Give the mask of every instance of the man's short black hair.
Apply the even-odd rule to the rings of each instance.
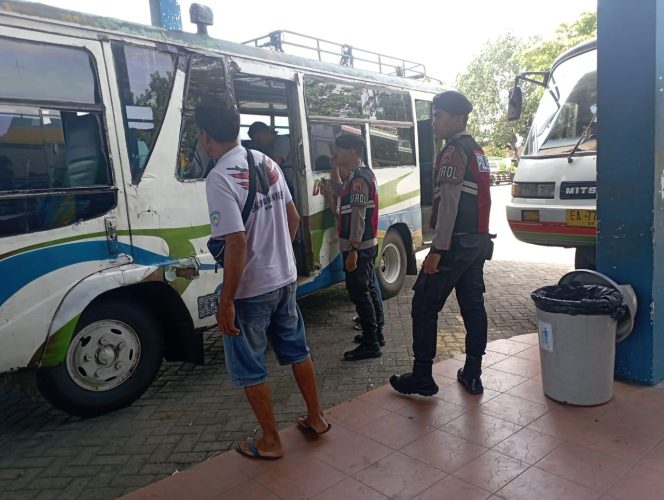
[[[235,142],[238,138],[240,126],[240,116],[236,107],[233,103],[221,100],[201,102],[195,109],[195,120],[199,129],[205,131],[208,136],[220,143],[224,143]]]
[[[345,133],[338,136],[335,140],[335,145],[343,149],[349,149],[355,150],[360,157],[364,154],[365,142],[361,136],[349,133]]]

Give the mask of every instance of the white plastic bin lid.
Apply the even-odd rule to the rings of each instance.
[[[634,320],[637,310],[637,300],[636,295],[633,289],[630,285],[620,285],[616,283],[608,277],[598,272],[591,270],[580,269],[569,272],[559,279],[558,285],[602,285],[619,291],[623,297],[623,303],[627,308],[627,313],[625,318],[618,322],[616,332],[616,341],[621,342],[631,333],[634,325]]]

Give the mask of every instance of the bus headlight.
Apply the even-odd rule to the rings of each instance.
[[[517,182],[512,184],[512,197],[519,198],[553,199],[555,191],[555,182],[537,183],[525,182]]]

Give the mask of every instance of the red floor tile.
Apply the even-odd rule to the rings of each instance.
[[[543,459],[537,464],[538,468],[592,488],[601,492],[605,492],[619,480],[630,468],[631,464],[609,456],[572,444],[564,444]]]
[[[351,475],[363,469],[393,452],[390,448],[353,431],[350,431],[329,441],[325,446],[318,447],[313,451],[312,456],[332,466],[336,469],[346,474]]]
[[[536,463],[562,444],[563,440],[525,428],[501,442],[493,448],[493,450],[516,459],[532,465]]]
[[[639,462],[638,466],[644,466],[660,472],[664,475],[664,441],[662,441],[653,449]]]
[[[391,455],[374,464],[354,475],[355,479],[391,498],[404,499],[411,498],[422,492],[447,475],[439,470],[398,452]]]
[[[353,429],[357,429],[365,425],[370,422],[388,414],[389,412],[383,408],[359,399],[355,399],[332,408],[326,412],[326,416],[332,423],[337,422],[345,426]]]
[[[442,431],[437,430],[401,449],[401,452],[448,473],[454,472],[463,466],[487,451],[487,448],[481,446],[464,439]]]
[[[410,419],[394,413],[391,413],[371,422],[357,431],[363,435],[396,450],[401,448],[427,434],[435,429],[429,426],[421,420]]]
[[[537,362],[541,361],[540,360],[540,349],[538,345],[533,346],[528,348],[517,353],[515,356],[521,358]]]
[[[422,422],[431,427],[437,428],[457,418],[467,412],[467,409],[449,402],[436,398],[421,398],[413,400],[410,404],[401,407],[394,412],[404,417]]]
[[[637,466],[629,472],[609,491],[609,495],[618,500],[661,500],[664,496],[664,475],[655,470],[644,467]]]
[[[259,484],[253,480],[249,480],[248,482],[242,483],[227,491],[221,492],[213,490],[210,490],[210,498],[222,498],[225,500],[279,500],[278,496]],[[194,495],[193,491],[189,493],[185,498],[202,498],[202,497]]]
[[[507,394],[531,401],[540,404],[549,406],[552,402],[543,392],[542,382],[531,378],[506,392]]]
[[[589,488],[546,472],[536,468],[532,467],[519,476],[498,492],[493,498],[504,500],[594,500],[599,498],[601,494]]]
[[[479,395],[470,395],[459,382],[439,390],[435,397],[468,409],[476,408],[501,394],[499,392],[484,388],[484,393]]]
[[[329,465],[311,457],[303,456],[290,462],[280,461],[273,462],[268,470],[255,478],[257,482],[279,496],[287,498],[309,498],[343,480],[346,476]]]
[[[510,338],[510,340],[525,343],[531,345],[538,345],[539,343],[538,333],[534,332],[536,333],[524,334],[526,335],[520,335]]]
[[[466,414],[443,426],[441,430],[450,433],[486,447],[490,448],[507,438],[521,429],[522,427],[512,423],[482,413],[476,410],[474,410]]]
[[[369,487],[352,478],[348,478],[313,497],[313,500],[383,500],[388,498]]]
[[[584,429],[589,426],[591,421],[580,417],[576,417],[572,415],[561,415],[553,413],[550,411],[528,425],[527,428],[548,435],[563,439],[571,438],[575,436]]]
[[[600,421],[620,428],[636,430],[639,432],[662,438],[664,435],[664,428],[662,416],[664,413],[664,407],[652,404],[641,404],[637,401],[626,399],[622,399],[599,418]],[[664,396],[662,400],[664,403]]]
[[[497,363],[492,366],[493,369],[499,370],[529,378],[540,374],[541,370],[540,363],[538,362],[516,357],[511,357],[503,361]]]
[[[482,369],[482,381],[485,389],[501,392],[506,392],[516,386],[528,380],[528,377],[513,374],[494,369],[493,368]]]
[[[411,402],[414,397],[402,395],[398,393],[389,385],[385,385],[373,390],[358,396],[358,399],[365,401],[390,411],[392,411]]]
[[[466,465],[454,473],[455,477],[466,481],[482,489],[493,492],[497,491],[527,469],[529,465],[497,452],[490,450],[476,459]]]
[[[434,373],[456,380],[457,375],[457,371],[464,366],[464,362],[459,360],[453,359],[448,359],[441,362],[434,364],[432,369]]]
[[[181,499],[192,498],[209,499],[216,498],[239,485],[252,481],[244,474],[240,463],[235,464],[226,460],[213,459],[201,463],[193,468],[167,478],[144,488],[134,491],[124,498],[133,500],[150,499]]]
[[[659,438],[644,434],[635,431],[618,428],[608,424],[592,422],[589,426],[576,432],[569,440],[573,442],[585,447],[614,457],[622,460],[634,463],[639,460],[655,447],[655,445],[659,442]]]
[[[502,339],[490,342],[489,342],[486,349],[488,351],[496,352],[512,356],[529,348],[529,345],[520,342],[516,342],[512,340],[505,339]]]
[[[506,394],[501,395],[480,406],[479,409],[482,412],[518,425],[525,426],[540,417],[548,411],[546,406],[513,396]]]
[[[466,482],[451,476],[440,481],[416,497],[415,500],[484,500],[491,494]]]

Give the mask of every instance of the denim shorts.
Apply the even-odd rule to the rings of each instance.
[[[241,333],[236,336],[223,335],[224,353],[230,377],[236,385],[243,387],[260,384],[267,379],[267,371],[265,365],[265,353],[269,342],[281,365],[289,365],[305,361],[309,356],[309,348],[306,342],[304,322],[296,300],[297,284],[294,282],[274,291],[259,296],[235,300],[236,324]]]

